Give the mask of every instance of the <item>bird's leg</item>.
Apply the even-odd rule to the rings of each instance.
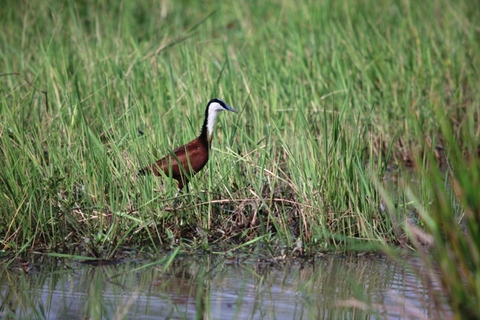
[[[181,200],[179,198],[175,198],[174,202],[173,203],[173,207],[175,211],[176,209],[181,207]]]
[[[181,205],[181,198],[179,198],[179,196],[184,194],[184,187],[186,187],[187,194],[188,192],[188,185],[184,186],[180,181],[178,187],[177,192],[174,197],[175,198],[174,203],[174,207],[180,207]]]

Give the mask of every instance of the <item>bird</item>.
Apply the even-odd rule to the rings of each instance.
[[[175,149],[168,155],[161,159],[139,170],[138,175],[152,174],[159,177],[163,172],[165,175],[170,176],[178,182],[178,190],[181,191],[188,183],[191,177],[203,169],[209,159],[209,155],[211,147],[214,126],[217,115],[223,111],[229,111],[237,113],[237,111],[220,99],[216,98],[209,101],[206,106],[205,117],[199,136],[186,144]]]

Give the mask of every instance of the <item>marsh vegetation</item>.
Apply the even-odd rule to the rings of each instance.
[[[440,265],[444,273],[439,280],[454,312],[478,318],[480,251],[480,169],[479,158],[480,12],[471,1],[436,0],[423,3],[404,1],[337,1],[217,2],[197,3],[185,1],[62,1],[36,2],[7,0],[1,8],[0,149],[0,241],[4,258],[33,251],[110,259],[132,246],[146,252],[177,248],[187,252],[217,253],[262,250],[273,257],[312,256],[327,250],[415,248],[427,265]],[[138,169],[197,136],[202,123],[206,101],[218,96],[240,112],[236,116],[219,119],[214,134],[211,158],[206,167],[191,180],[189,191],[177,195],[176,183],[167,178],[137,176]],[[424,244],[430,244],[429,254],[423,254]]]

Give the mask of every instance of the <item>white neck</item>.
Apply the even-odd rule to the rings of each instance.
[[[215,122],[217,116],[220,111],[215,110],[209,112],[207,122],[207,132],[208,136],[212,136]]]
[[[216,103],[212,103],[209,107],[207,119],[207,134],[209,138],[212,136],[215,122],[217,117],[218,113],[225,110],[220,104]]]

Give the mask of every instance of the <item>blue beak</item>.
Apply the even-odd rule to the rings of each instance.
[[[230,106],[229,105],[225,105],[227,110],[230,111],[237,113],[239,112]]]

